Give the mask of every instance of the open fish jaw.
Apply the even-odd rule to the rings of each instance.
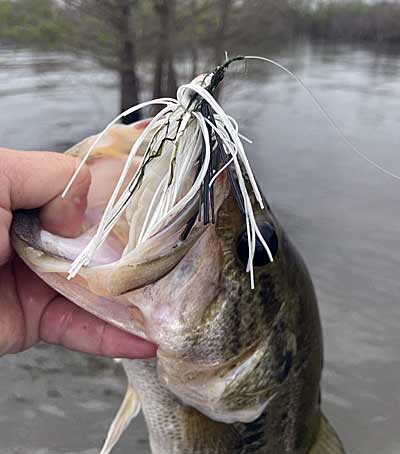
[[[198,209],[198,199],[194,199],[184,206],[180,212],[165,218],[162,224],[147,238],[138,243],[143,224],[146,219],[146,211],[161,181],[168,172],[168,163],[174,150],[170,142],[166,142],[162,154],[149,162],[144,170],[142,180],[134,193],[124,216],[121,216],[108,238],[96,253],[90,265],[81,269],[80,276],[87,281],[87,286],[92,292],[106,296],[116,296],[134,288],[146,285],[168,272],[181,258],[203,229],[200,223],[194,226],[192,234],[181,239],[187,225],[196,214]],[[78,238],[71,239],[58,236],[42,230],[36,213],[15,213],[14,234],[27,244],[43,254],[26,253],[26,258],[31,258],[36,267],[43,271],[67,273],[71,267],[71,263],[90,241],[96,229],[96,225],[104,209],[134,141],[150,122],[146,121],[130,126],[114,125],[96,146],[87,162],[92,172],[92,183],[88,197],[88,207],[84,222],[85,232]],[[82,158],[97,137],[93,136],[65,152]],[[195,167],[187,175],[181,187],[181,193],[176,193],[175,197],[178,201],[189,188],[193,175],[197,171]],[[149,139],[140,154],[145,154]],[[139,161],[128,176],[133,176]]]
[[[98,252],[90,266],[82,268],[77,276],[72,281],[66,281],[73,260],[90,239],[98,219],[93,211],[104,206],[112,190],[103,187],[107,179],[114,179],[119,175],[131,146],[148,122],[140,122],[132,126],[115,125],[100,142],[87,162],[92,171],[93,181],[88,198],[88,208],[85,220],[86,231],[78,238],[65,238],[42,230],[37,211],[20,211],[15,213],[12,231],[13,244],[21,257],[43,280],[62,294],[93,314],[129,332],[149,338],[142,328],[143,318],[140,312],[131,300],[146,300],[141,289],[145,287],[147,295],[148,287],[170,271],[185,255],[207,228],[200,222],[195,222],[189,233],[183,237],[188,224],[196,214],[198,209],[198,202],[196,198],[182,208],[181,212],[170,217],[164,223],[151,237],[137,245],[129,245],[129,239],[135,222],[143,222],[143,216],[134,222],[136,215],[131,206],[127,211],[126,218],[122,216],[116,227]],[[150,164],[144,176],[143,184],[138,190],[138,196],[132,200],[132,207],[144,204],[142,188],[146,189],[150,181],[161,178],[163,171],[155,169]],[[92,137],[71,148],[67,153],[80,157],[84,156],[96,137]],[[227,189],[227,182],[221,177],[220,190],[216,190],[216,210],[224,200]],[[140,289],[133,297],[132,289]],[[108,185],[114,187],[112,181]],[[156,158],[153,163],[157,164]]]

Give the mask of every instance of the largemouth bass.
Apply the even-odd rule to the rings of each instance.
[[[305,263],[277,220],[266,200],[262,209],[251,199],[257,224],[268,246],[269,255],[257,239],[254,252],[253,290],[246,270],[249,258],[249,239],[247,226],[229,180],[228,170],[221,172],[214,184],[213,204],[215,220],[205,225],[199,218],[199,198],[192,199],[143,242],[141,226],[146,223],[146,210],[166,172],[164,161],[155,159],[143,174],[141,184],[124,217],[120,217],[89,265],[81,268],[72,280],[67,279],[71,264],[90,239],[113,189],[133,143],[149,122],[140,122],[130,126],[113,126],[98,142],[88,162],[93,176],[83,234],[75,239],[67,239],[43,231],[35,211],[15,213],[12,234],[15,249],[29,267],[56,290],[90,312],[112,324],[158,344],[157,359],[124,361],[129,385],[123,404],[111,428],[102,452],[109,453],[131,420],[142,408],[146,421],[153,454],[343,454],[344,450],[338,437],[322,413],[320,384],[323,361],[321,325],[314,288]],[[82,158],[95,139],[91,137],[66,152]],[[194,166],[176,199],[183,201],[196,170]],[[148,142],[144,141],[139,154],[145,155]],[[140,166],[140,158],[136,158],[131,171]]]

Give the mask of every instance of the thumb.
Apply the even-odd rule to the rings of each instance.
[[[8,186],[8,202],[10,210],[42,207],[40,217],[44,228],[64,236],[75,236],[79,234],[84,213],[86,209],[86,201],[91,179],[88,167],[84,166],[65,198],[61,199],[61,194],[80,163],[79,159],[71,156],[49,152],[27,152],[7,150],[0,150],[0,179],[3,175]]]

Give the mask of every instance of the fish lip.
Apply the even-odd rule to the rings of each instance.
[[[27,245],[34,248],[43,253],[63,260],[68,261],[66,257],[49,253],[44,246],[41,237],[40,232],[42,228],[39,216],[39,209],[31,209],[25,210],[21,209],[13,212],[13,218],[11,228],[10,230],[12,235],[14,235],[24,242]]]

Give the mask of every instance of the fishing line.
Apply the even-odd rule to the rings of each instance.
[[[244,60],[258,60],[267,62],[283,71],[296,81],[311,98],[324,117],[343,141],[351,150],[377,170],[397,180],[400,180],[400,176],[386,169],[362,153],[357,147],[346,135],[334,119],[324,107],[318,99],[299,77],[287,68],[275,61],[264,57],[254,56],[244,56]]]

